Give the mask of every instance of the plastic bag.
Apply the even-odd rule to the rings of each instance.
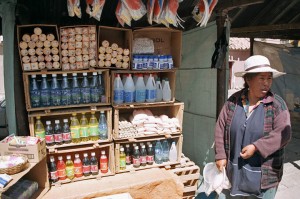
[[[144,4],[141,0],[121,0],[127,8],[133,20],[134,19],[136,21],[143,17],[146,13],[147,12],[146,8]]]
[[[82,14],[81,13],[80,0],[67,0],[67,3],[68,13],[70,17],[74,17],[75,15],[79,18],[81,18]]]
[[[215,191],[219,194],[221,193],[223,189],[227,189],[231,188],[231,185],[227,177],[226,172],[224,167],[222,172],[220,172],[216,166],[217,165],[213,162],[214,163],[209,163],[205,165],[203,172],[204,182],[204,187],[205,193],[208,197],[213,191]]]
[[[90,15],[90,17],[92,17],[99,21],[100,21],[102,12],[105,2],[105,0],[86,0],[86,6],[87,4],[86,13]],[[92,10],[91,8],[92,6]]]

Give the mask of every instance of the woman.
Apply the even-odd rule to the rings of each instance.
[[[232,95],[226,102],[221,111],[216,125],[215,134],[215,158],[218,169],[221,170],[225,167],[228,178],[232,186],[230,193],[226,189],[224,192],[226,198],[259,198],[270,199],[274,198],[278,185],[281,180],[283,171],[283,154],[284,146],[288,143],[291,138],[291,129],[289,112],[283,99],[270,91],[273,79],[284,74],[270,67],[270,61],[265,57],[260,55],[256,55],[248,58],[245,62],[244,71],[235,73],[235,76],[244,78],[245,84],[245,88]]]

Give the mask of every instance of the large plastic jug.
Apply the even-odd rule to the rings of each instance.
[[[124,99],[125,103],[130,103],[134,102],[135,98],[135,87],[131,74],[128,74],[126,78],[126,80],[124,86]]]
[[[146,102],[155,102],[156,98],[156,86],[155,81],[152,75],[151,73],[147,81],[146,88]]]
[[[159,78],[157,78],[156,81],[156,100],[157,102],[162,101],[163,95],[162,86]]]
[[[143,79],[143,75],[142,74],[138,74],[138,77],[136,81],[135,88],[136,86],[135,97],[135,101],[139,103],[141,103],[145,102],[146,98],[146,87]]]
[[[171,101],[171,91],[168,79],[166,77],[165,82],[163,88],[163,101],[167,102]]]
[[[117,74],[114,81],[114,103],[117,104],[122,104],[124,100],[124,89],[120,76],[120,74]]]

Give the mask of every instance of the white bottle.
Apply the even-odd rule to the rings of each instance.
[[[124,86],[124,99],[125,103],[131,103],[135,101],[135,87],[131,74],[128,74],[126,78],[126,80]]]
[[[177,160],[177,154],[178,156],[177,151],[177,149],[174,141],[173,141],[170,149],[169,156],[169,161],[172,162],[176,162]]]
[[[144,81],[143,76],[142,74],[138,74],[138,78],[137,78],[135,86],[136,88],[135,97],[135,101],[139,103],[141,103],[145,102],[146,98],[146,87]]]
[[[158,69],[163,70],[164,68],[165,63],[164,60],[164,56],[160,56],[159,58]]]
[[[159,69],[159,61],[158,56],[154,56],[154,57],[153,61],[154,59],[153,64],[153,70]]]
[[[120,76],[120,74],[117,74],[114,81],[114,102],[115,104],[119,104],[123,103],[124,99],[124,89]]]
[[[137,68],[138,70],[142,70],[143,68],[143,63],[142,56],[137,56]]]
[[[166,77],[165,82],[163,88],[163,101],[167,102],[171,101],[171,91],[168,79]]]
[[[148,69],[148,64],[149,66],[148,59],[148,58],[145,54],[145,57],[144,55],[142,59],[143,65],[143,69],[146,70]]]
[[[174,65],[173,67],[173,60],[171,55],[169,55],[168,58],[168,69],[173,69]]]
[[[132,62],[132,69],[137,69],[137,58],[134,54]]]
[[[162,101],[163,95],[162,86],[159,78],[157,78],[156,81],[156,102],[158,102]]]
[[[151,69],[149,70],[153,69],[154,61],[154,56],[150,55],[148,61],[148,69]]]
[[[156,88],[155,81],[152,75],[151,73],[147,81],[146,88],[146,102],[155,102],[156,98]]]

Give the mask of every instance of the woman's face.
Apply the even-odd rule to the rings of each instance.
[[[247,79],[247,84],[248,82],[250,92],[253,97],[260,98],[264,97],[270,89],[272,84],[273,76],[272,78],[272,73],[268,72],[262,72],[264,73],[259,73],[255,76],[249,79]]]

